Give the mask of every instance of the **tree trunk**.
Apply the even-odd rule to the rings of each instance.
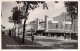
[[[25,24],[27,19],[25,19],[24,22],[23,28],[23,32],[22,43],[24,43],[25,35]]]
[[[70,40],[72,36],[71,35],[73,32],[73,17],[71,13],[71,24],[70,35]],[[71,30],[72,30],[72,31],[71,32]]]
[[[18,27],[18,39],[19,37],[19,25]]]
[[[15,33],[14,37],[16,37],[16,23],[15,26],[15,32],[14,35]]]
[[[23,33],[22,42],[24,45],[25,33],[25,27],[26,21],[28,18],[27,19],[28,15],[27,16],[29,5],[31,3],[27,3],[27,6],[25,6],[26,8],[25,16],[23,28]]]
[[[15,35],[15,26],[13,26],[13,38]]]

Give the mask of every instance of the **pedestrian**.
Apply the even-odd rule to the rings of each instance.
[[[9,28],[9,36],[11,36],[11,30]]]
[[[34,36],[33,34],[31,38],[32,42],[34,41]]]

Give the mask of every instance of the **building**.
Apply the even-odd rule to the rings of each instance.
[[[70,36],[71,34],[77,34],[77,30],[78,29],[77,26],[73,26],[76,27],[74,30],[73,29],[71,29],[71,25],[72,23],[71,23],[71,19],[70,16],[67,16],[67,13],[64,12],[62,13],[61,13],[61,15],[57,16],[56,17],[50,18],[51,17],[45,16],[45,20],[40,20],[40,19],[37,19],[33,21],[28,24],[28,29],[30,30],[30,29],[33,29],[35,33],[35,35],[42,35],[42,36],[55,36],[56,35],[56,36],[65,36],[66,35],[66,36]],[[77,25],[77,20],[75,22],[76,22],[76,25]],[[74,30],[75,30],[75,31]]]

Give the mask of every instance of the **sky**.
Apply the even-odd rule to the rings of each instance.
[[[39,4],[41,6],[33,10],[29,11],[30,13],[28,17],[28,21],[27,19],[26,24],[33,20],[37,19],[35,18],[43,19],[44,20],[45,15],[46,15],[51,18],[52,18],[59,15],[63,12],[66,12],[66,10],[64,6],[64,1],[60,1],[59,3],[54,3],[54,1],[48,1],[46,2],[49,9],[47,10],[48,9],[43,9],[43,5]],[[12,12],[11,11],[13,7],[18,6],[19,6],[16,2],[12,1],[3,1],[1,7],[2,12],[1,23],[3,25],[7,28],[6,29],[12,28],[14,24],[13,23],[9,23],[8,20],[9,22],[8,17],[12,15]],[[24,4],[20,4],[20,8],[22,5]],[[22,23],[23,23],[23,22],[22,21]]]

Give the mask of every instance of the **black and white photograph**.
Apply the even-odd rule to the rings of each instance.
[[[41,0],[37,1],[28,1],[24,0],[26,1],[1,1],[1,49],[78,49],[78,1],[39,1]]]

